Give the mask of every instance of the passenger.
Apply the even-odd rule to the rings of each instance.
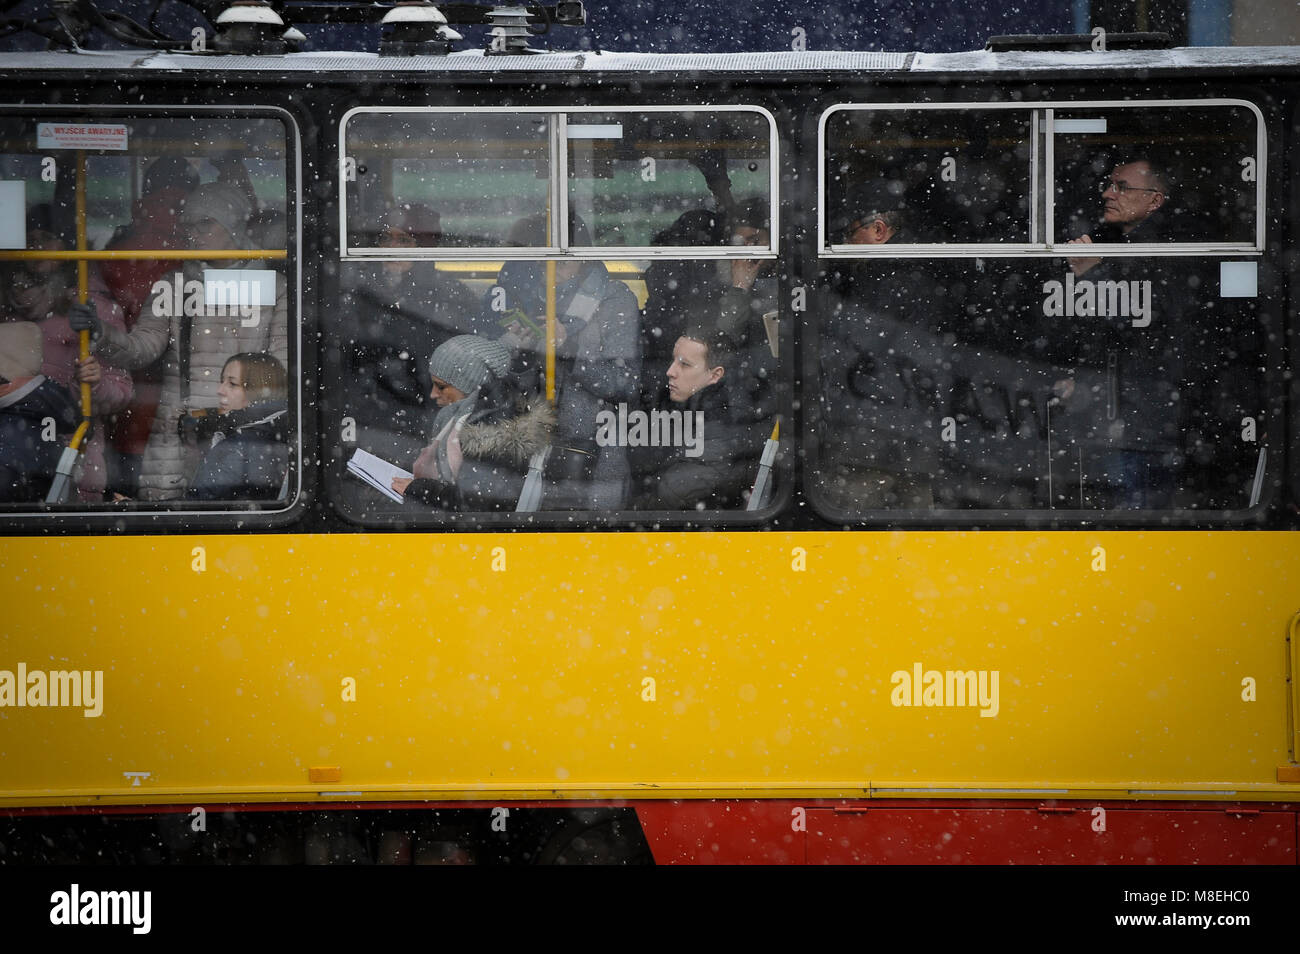
[[[287,409],[287,377],[283,365],[271,355],[258,353],[240,353],[229,358],[224,365],[218,389],[218,416],[215,430],[186,497],[198,500],[269,500],[281,497],[288,468],[290,432]]]
[[[130,224],[119,231],[107,245],[110,250],[163,250],[184,248],[186,244],[179,225],[180,210],[186,195],[198,185],[198,179],[186,157],[166,156],[155,160],[145,172],[142,197],[136,202]],[[151,367],[133,374],[134,394],[131,404],[118,415],[109,428],[110,470],[118,473],[110,481],[133,496],[137,493],[135,472],[147,442],[160,397],[161,368]],[[105,260],[102,266],[105,281],[113,298],[122,306],[126,330],[133,328],[142,307],[150,300],[154,284],[180,268],[176,260],[146,259]]]
[[[194,289],[205,289],[205,272],[235,268],[265,269],[259,262],[222,259],[208,262],[189,262],[161,285],[129,335],[119,328],[88,321],[96,336],[94,348],[101,358],[123,368],[139,369],[164,356],[165,366],[162,394],[140,469],[140,497],[150,500],[169,500],[183,497],[201,457],[198,447],[181,436],[186,419],[217,413],[220,372],[227,354],[247,352],[268,353],[287,366],[288,336],[287,303],[284,276],[277,272],[274,305],[243,310],[232,305],[208,304],[206,295],[191,294]],[[250,210],[243,188],[220,181],[200,186],[185,199],[180,219],[192,250],[248,249],[246,227]]]
[[[595,439],[601,411],[617,412],[619,403],[636,402],[640,372],[639,310],[635,296],[624,283],[612,277],[602,262],[559,261],[555,267],[557,386],[556,440],[548,470],[547,509],[613,509],[624,505],[630,476],[625,449],[620,446],[598,446]],[[510,263],[503,271],[516,290],[512,299],[507,288],[507,303],[512,310],[497,317],[510,319],[516,301],[522,315],[508,323],[501,341],[515,351],[515,373],[527,389],[542,376],[545,341],[545,265],[538,263]],[[544,215],[520,221],[511,235],[523,245],[538,244],[529,240],[546,234]],[[571,220],[570,233],[575,245],[590,244],[586,226],[576,216]]]
[[[1087,451],[1084,468],[1102,488],[1101,505],[1107,508],[1153,509],[1171,507],[1179,479],[1182,418],[1187,408],[1179,394],[1189,391],[1183,350],[1195,324],[1193,287],[1198,283],[1187,263],[1122,256],[1103,261],[1101,257],[1067,258],[1068,269],[1078,279],[1143,291],[1145,314],[1137,314],[1136,296],[1125,294],[1132,313],[1057,320],[1071,322],[1059,332],[1068,339],[1074,354],[1073,365],[1053,387],[1061,425],[1083,435],[1080,453]],[[1181,225],[1168,211],[1173,182],[1168,170],[1147,156],[1117,162],[1108,178],[1101,183],[1102,213],[1098,242],[1161,243],[1178,239]],[[1093,244],[1093,237],[1086,234],[1068,242],[1073,245]],[[1075,386],[1084,379],[1093,382],[1090,386]]]
[[[831,225],[836,234],[835,244],[858,245],[884,245],[907,231],[908,211],[902,195],[902,184],[894,180],[882,180],[860,188],[850,196],[846,204],[848,212]],[[878,263],[853,260],[839,260],[831,263],[830,288],[841,296],[876,296],[879,292],[877,277],[893,270],[883,270]]]
[[[764,338],[762,316],[777,310],[777,291],[775,277],[775,261],[763,259],[732,259],[726,265],[728,278],[722,292],[718,324],[719,331],[743,349],[751,340]],[[730,217],[732,246],[766,247],[771,245],[769,203],[764,197],[754,197],[737,204]]]
[[[42,331],[38,324],[28,322],[0,322],[0,502],[10,503],[43,501],[46,497],[64,446],[80,422],[80,411],[71,391],[41,374],[43,361]],[[52,420],[55,433],[50,434],[47,429]]]
[[[729,342],[733,365],[722,386],[728,391],[728,404],[733,414],[748,413],[754,422],[771,420],[777,412],[779,401],[776,372],[779,350],[776,260],[734,260],[724,263],[726,276],[719,301],[716,319],[705,323],[705,327],[714,328]],[[763,247],[771,244],[769,203],[765,198],[755,197],[740,202],[729,216],[732,246]]]
[[[849,511],[928,508],[933,505],[932,483],[939,465],[931,423],[937,409],[931,367],[942,346],[927,326],[939,317],[930,305],[937,282],[925,263],[859,260],[835,260],[819,343],[819,463],[815,476],[834,505]],[[913,214],[904,200],[901,181],[883,178],[857,189],[845,204],[849,212],[834,225],[841,244],[882,246],[911,231]]]
[[[186,158],[169,156],[156,159],[145,172],[142,197],[135,203],[130,224],[113,237],[105,248],[111,250],[164,250],[185,247],[179,224],[179,216],[184,199],[199,183]],[[153,285],[176,267],[175,261],[147,259],[123,259],[103,262],[102,272],[109,291],[122,308],[127,328],[133,327],[144,304],[151,299]]]
[[[751,409],[730,406],[730,393],[723,385],[727,364],[735,360],[731,344],[720,333],[694,326],[677,339],[666,373],[666,385],[655,410],[648,417],[649,439],[658,446],[639,445],[633,452],[633,462],[642,488],[636,504],[637,509],[662,510],[719,509],[741,505],[743,491],[753,483],[759,458],[770,429],[770,422],[756,421]]]
[[[439,271],[432,261],[394,261],[353,266],[343,302],[343,368],[349,383],[349,400],[342,412],[357,422],[358,442],[386,459],[406,459],[422,446],[431,405],[426,399],[431,387],[426,360],[439,345],[457,335],[483,331],[478,297],[461,282]],[[390,208],[383,221],[378,245],[383,248],[433,247],[441,241],[440,215],[425,205],[414,203]],[[486,334],[494,338],[501,331],[488,324]]]
[[[276,250],[287,249],[288,235],[288,223],[286,214],[278,209],[264,208],[250,216],[247,232],[250,248],[262,250]]]
[[[556,416],[548,403],[534,395],[525,395],[513,387],[509,375],[511,356],[505,345],[481,337],[465,335],[452,338],[436,348],[428,366],[433,385],[430,396],[439,408],[432,427],[433,441],[422,451],[412,467],[414,478],[395,478],[391,487],[408,499],[444,509],[460,509],[466,505],[466,490],[487,509],[514,508],[531,457],[549,444]],[[466,479],[466,471],[474,469],[473,481]]]
[[[1180,225],[1164,212],[1170,197],[1171,177],[1166,169],[1147,158],[1136,158],[1115,164],[1109,178],[1100,183],[1102,199],[1102,228],[1098,242],[1159,243],[1182,239]],[[1081,277],[1103,262],[1100,257],[1068,258],[1069,266],[1076,276]],[[1067,244],[1093,244],[1093,238],[1086,234],[1069,240]]]
[[[84,366],[79,359],[79,337],[77,330],[86,318],[121,335],[125,333],[122,311],[112,300],[98,268],[89,268],[89,294],[87,304],[77,304],[73,263],[49,260],[12,263],[2,274],[3,320],[37,323],[43,336],[43,358],[41,373],[61,387],[77,390],[78,382],[92,383],[93,431],[84,442],[77,485],[79,500],[89,503],[102,502],[107,482],[103,433],[106,420],[129,404],[133,391],[130,376],[118,367],[102,367],[98,361]],[[28,246],[32,249],[51,251],[64,248],[53,229],[51,207],[45,205],[33,207],[27,222]]]
[[[651,407],[662,389],[663,369],[671,360],[675,343],[687,327],[716,321],[722,289],[714,263],[707,260],[670,260],[656,259],[646,268],[644,276],[647,292],[641,330],[642,366],[641,402],[643,407]],[[722,245],[727,240],[721,213],[701,209],[685,212],[667,229],[655,235],[651,244],[657,246],[685,247]]]
[[[904,230],[905,218],[902,203],[896,200],[890,201],[876,197],[871,201],[863,203],[860,196],[858,206],[862,211],[850,222],[845,231],[845,238],[848,244],[878,245],[887,243]]]

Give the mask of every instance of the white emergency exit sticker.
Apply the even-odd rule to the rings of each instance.
[[[0,249],[26,249],[25,218],[25,182],[21,180],[14,181],[0,181]]]
[[[128,131],[126,125],[108,124],[40,123],[37,128],[37,149],[75,149],[125,151],[128,147]]]

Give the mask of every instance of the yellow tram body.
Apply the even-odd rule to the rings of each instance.
[[[438,799],[793,797],[809,798],[982,797],[1292,800],[1300,797],[1294,762],[1294,596],[1300,583],[1300,542],[1290,533],[1156,532],[765,533],[226,535],[8,540],[3,556],[9,663],[104,672],[102,712],[9,708],[4,714],[4,805]],[[997,672],[996,710],[946,697],[899,705],[901,678],[922,670]]]

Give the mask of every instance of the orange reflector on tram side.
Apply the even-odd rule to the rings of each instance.
[[[319,766],[315,767],[309,767],[308,771],[309,781],[313,783],[336,783],[341,781],[342,772],[341,767],[335,766]]]
[[[1300,764],[1281,765],[1277,769],[1277,779],[1278,783],[1300,783]]]

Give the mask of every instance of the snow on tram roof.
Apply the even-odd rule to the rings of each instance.
[[[954,73],[1031,72],[1091,70],[1232,69],[1300,66],[1300,47],[1285,47],[1194,47],[1163,50],[962,52],[944,53],[816,51],[709,54],[626,53],[581,51],[518,56],[485,54],[478,50],[439,56],[381,56],[375,53],[314,52],[279,55],[199,55],[146,51],[20,52],[0,54],[0,70],[147,70],[165,72],[391,73],[522,72],[697,73],[950,72]]]

